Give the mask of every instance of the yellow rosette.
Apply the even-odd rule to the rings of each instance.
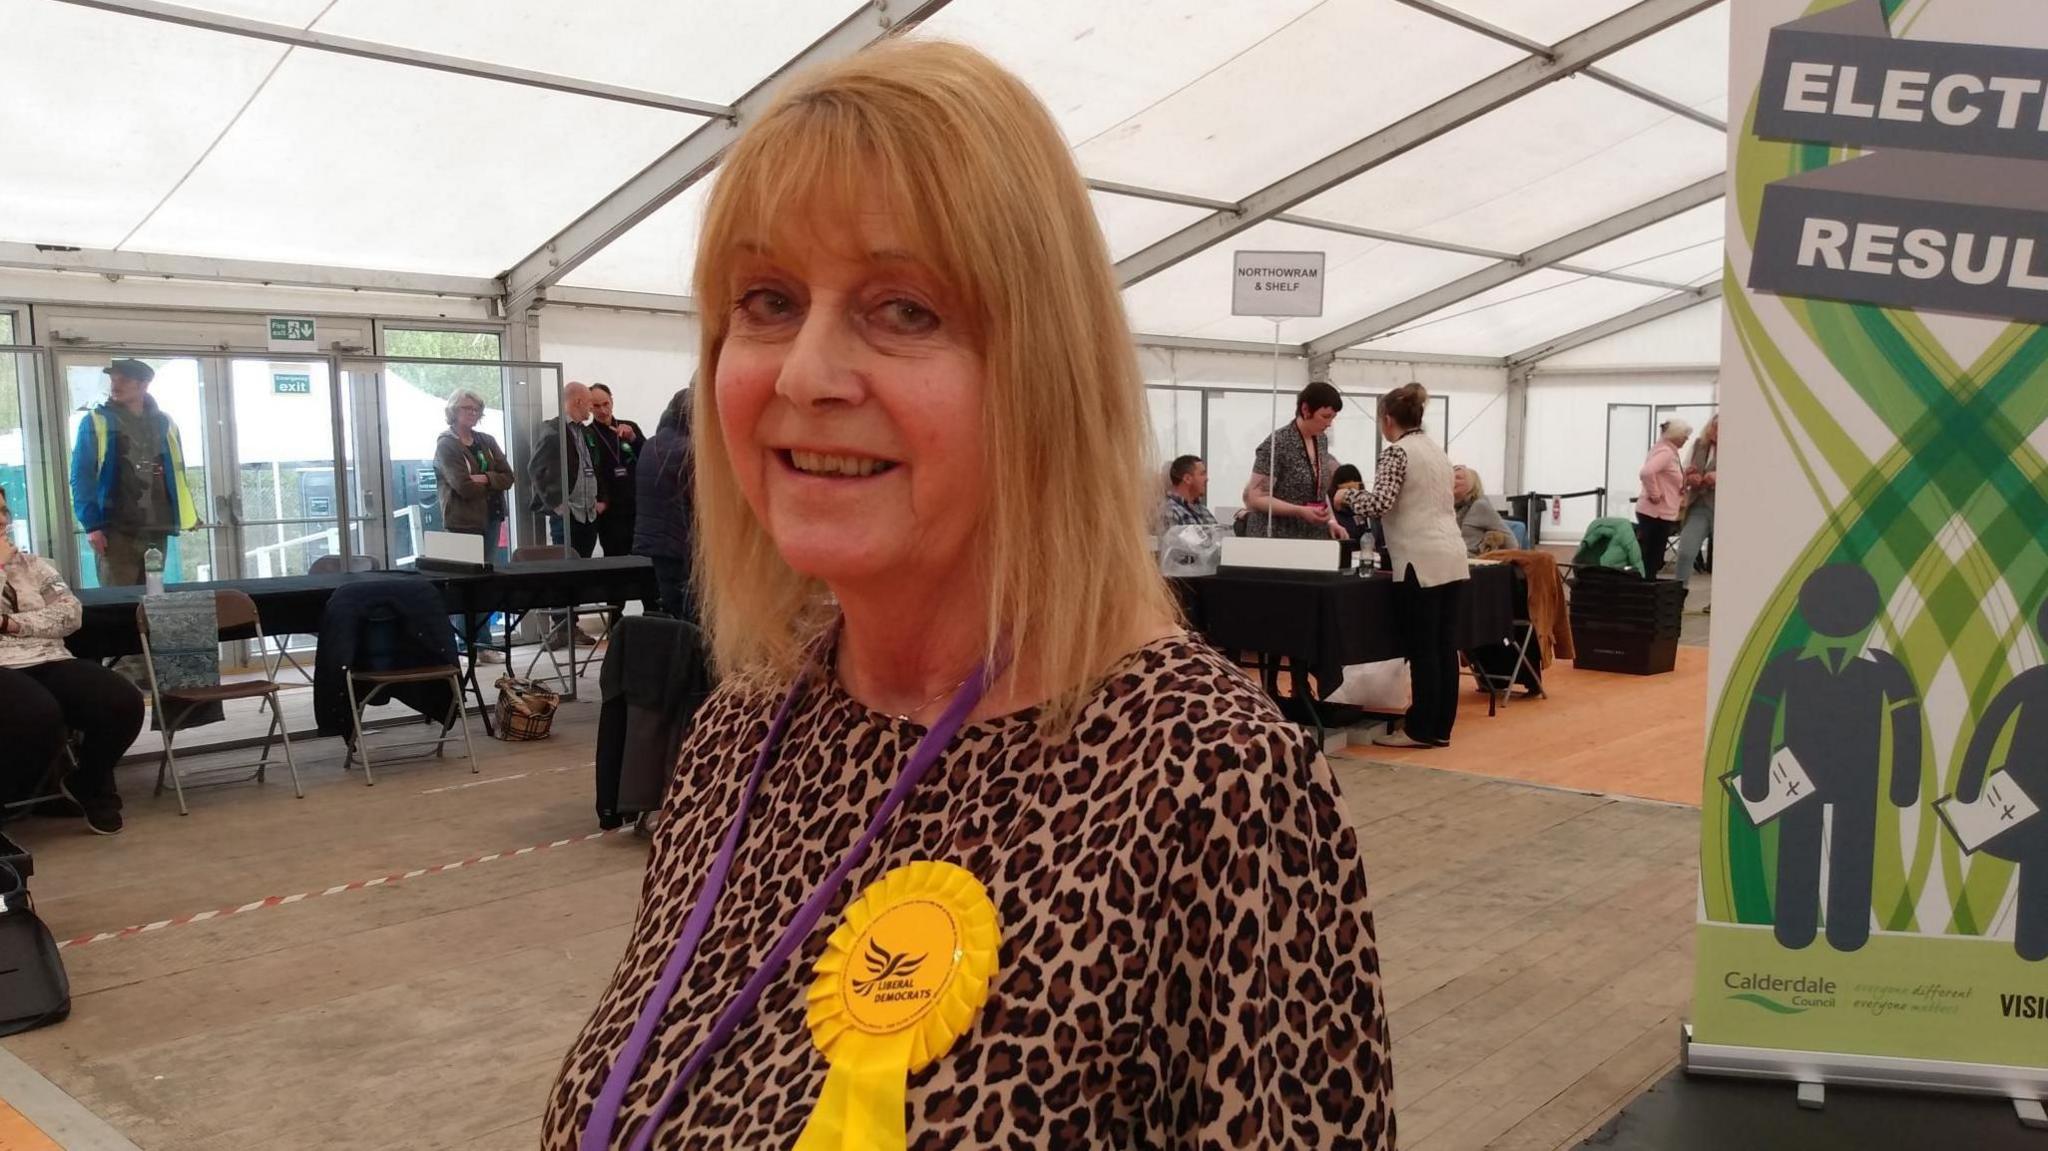
[[[871,886],[851,905],[814,968],[815,977],[808,995],[807,1021],[815,1043],[831,1065],[820,1097],[794,1151],[861,1151],[906,1147],[905,1105],[907,1078],[937,1060],[969,1029],[985,1003],[999,967],[1000,929],[989,894],[973,874],[953,864],[925,861],[895,869]]]

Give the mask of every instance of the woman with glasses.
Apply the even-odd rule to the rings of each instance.
[[[449,398],[445,412],[449,427],[438,439],[435,458],[442,521],[445,531],[482,535],[486,560],[495,567],[505,563],[504,531],[508,513],[504,493],[514,485],[515,477],[507,457],[494,438],[478,427],[486,408],[482,397],[470,389],[457,389]],[[497,626],[498,618],[495,614],[485,623],[484,632],[488,636]],[[479,657],[490,663],[502,657],[486,649]],[[458,645],[466,648],[468,637],[461,635],[462,624],[457,620]]]

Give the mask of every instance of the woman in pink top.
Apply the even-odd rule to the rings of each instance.
[[[1637,502],[1637,534],[1643,555],[1646,578],[1654,579],[1664,567],[1667,544],[1679,525],[1684,478],[1679,451],[1692,434],[1692,427],[1685,420],[1674,418],[1662,425],[1660,439],[1650,452],[1640,472],[1641,492]]]

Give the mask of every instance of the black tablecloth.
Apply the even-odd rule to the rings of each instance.
[[[1341,684],[1344,666],[1404,658],[1394,607],[1394,582],[1390,575],[1225,567],[1215,575],[1173,580],[1191,625],[1218,649],[1284,656],[1312,672],[1323,694]],[[1509,641],[1513,632],[1516,568],[1505,564],[1475,564],[1454,634],[1461,651]]]
[[[240,590],[255,602],[265,635],[318,634],[327,601],[336,589],[354,581],[399,577],[432,580],[441,591],[451,614],[477,614],[643,598],[657,594],[651,562],[644,557],[624,556],[511,563],[487,572],[419,572],[406,570],[293,576],[258,579],[174,584],[168,591]],[[141,652],[134,611],[145,590],[140,585],[78,590],[84,610],[81,628],[66,640],[71,651],[82,658],[103,659]]]

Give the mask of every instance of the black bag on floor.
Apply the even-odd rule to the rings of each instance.
[[[12,1035],[64,1020],[70,1012],[70,991],[68,978],[53,936],[35,912],[25,883],[13,865],[0,861],[0,884],[7,889],[0,893],[0,1036]]]

